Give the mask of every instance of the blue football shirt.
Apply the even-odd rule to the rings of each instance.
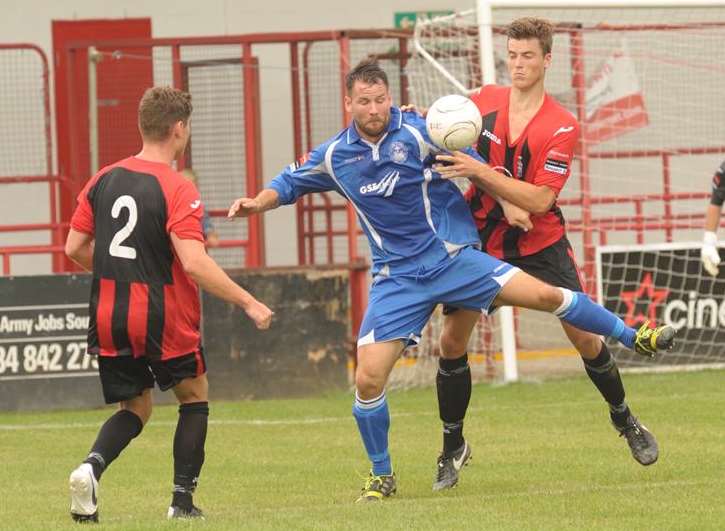
[[[427,136],[424,119],[416,113],[400,111],[397,107],[392,107],[388,131],[375,145],[360,137],[354,123],[314,149],[302,160],[292,164],[279,174],[268,187],[278,192],[280,204],[292,204],[303,194],[334,190],[347,199],[355,208],[361,226],[369,241],[373,264],[371,273],[385,275],[411,274],[420,275],[435,268],[464,247],[479,244],[479,239],[469,208],[455,183],[441,178],[431,167],[440,151]],[[470,154],[480,159],[474,150],[466,150]]]

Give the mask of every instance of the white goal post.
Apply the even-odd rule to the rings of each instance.
[[[725,155],[725,139],[722,135],[725,111],[721,96],[725,70],[704,57],[725,46],[725,0],[617,0],[601,1],[571,0],[478,0],[474,9],[439,17],[419,19],[414,30],[413,45],[414,55],[407,67],[410,101],[425,107],[439,96],[455,92],[469,94],[485,83],[507,84],[503,27],[516,17],[541,15],[558,25],[554,48],[555,66],[547,73],[547,91],[573,112],[583,124],[580,163],[560,197],[572,242],[592,296],[600,273],[595,267],[595,247],[611,243],[668,242],[699,239],[709,186],[709,177]],[[540,324],[540,318],[506,308],[484,327],[487,337],[498,334],[494,351],[503,353],[498,380],[517,381],[521,346],[527,352],[544,343],[544,350],[560,350],[562,333],[557,323]],[[611,103],[612,89],[624,90],[629,107],[602,110],[602,102]],[[421,347],[419,351],[437,352],[436,348]],[[578,37],[583,45],[567,42]],[[639,189],[653,193],[638,195]],[[583,49],[583,58],[574,55]]]

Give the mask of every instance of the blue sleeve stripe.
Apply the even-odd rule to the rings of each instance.
[[[332,163],[332,156],[335,148],[340,141],[339,139],[331,143],[325,153],[325,165],[330,176],[350,203],[355,209],[359,217],[365,225],[373,240],[379,249],[384,250],[382,244],[382,239],[378,232],[373,227],[365,215],[354,201],[350,195],[341,184],[336,175]]]
[[[624,322],[620,319],[618,319],[613,330],[609,335],[610,337],[619,338],[622,334],[625,328],[625,326]]]

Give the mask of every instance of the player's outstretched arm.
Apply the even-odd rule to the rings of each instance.
[[[247,217],[251,215],[263,212],[275,208],[279,206],[279,194],[274,190],[268,188],[263,190],[254,198],[243,197],[234,201],[229,210],[228,214],[228,218],[241,217]]]
[[[273,313],[268,307],[256,299],[248,292],[235,283],[206,252],[204,244],[197,240],[180,238],[171,232],[171,239],[177,255],[186,273],[202,288],[212,294],[243,309],[248,316],[254,321],[258,329],[267,329],[270,325]]]
[[[69,231],[65,246],[65,254],[74,262],[87,271],[92,271],[93,267],[93,262],[94,236],[71,228]]]

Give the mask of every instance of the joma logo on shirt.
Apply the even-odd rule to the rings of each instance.
[[[391,171],[382,178],[379,182],[367,184],[360,187],[360,193],[364,195],[370,193],[376,193],[385,197],[389,197],[391,196],[400,177],[399,171]]]
[[[499,145],[501,145],[501,140],[494,134],[485,128],[482,133],[482,136],[486,137],[493,141],[494,142]]]

